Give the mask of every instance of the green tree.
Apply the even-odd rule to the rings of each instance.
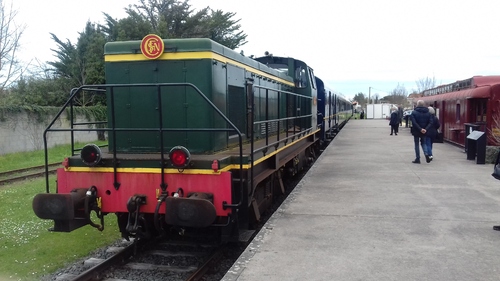
[[[164,38],[184,38],[201,37],[210,38],[230,48],[236,48],[246,43],[246,35],[240,29],[239,20],[232,20],[236,13],[225,13],[219,10],[214,11],[207,7],[195,12],[191,8],[187,0],[183,1],[173,0],[140,0],[139,4],[125,8],[128,16],[118,20],[112,18],[109,14],[103,13],[106,22],[102,25],[87,22],[84,30],[80,33],[75,45],[70,40],[64,41],[58,38],[55,34],[51,33],[51,37],[57,43],[57,48],[52,50],[55,54],[56,60],[48,63],[52,68],[53,73],[59,77],[65,78],[68,83],[68,94],[70,89],[84,85],[105,83],[104,64],[103,56],[105,43],[110,41],[125,40],[139,40],[149,33],[155,33]],[[94,95],[83,93],[76,101],[81,105],[90,105],[104,102],[104,100],[96,100]]]
[[[232,20],[236,13],[225,13],[220,10],[215,11],[211,10],[211,16],[207,19],[208,23],[207,23],[209,35],[207,37],[215,41],[232,49],[239,47],[246,43],[245,38],[246,40],[247,35],[242,32],[244,31],[239,31],[241,26],[237,23],[241,20]]]
[[[367,97],[365,97],[365,95],[361,92],[360,92],[354,96],[353,101],[359,102],[358,103],[359,105],[364,108],[367,102]]]
[[[149,33],[153,33],[158,35],[163,38],[209,38],[219,43],[232,49],[239,47],[245,44],[247,35],[241,30],[240,20],[234,20],[235,13],[228,12],[224,12],[220,10],[215,11],[207,7],[195,12],[188,3],[188,0],[183,1],[173,0],[140,0],[140,3],[126,8],[127,17],[119,20],[114,19],[108,14],[104,13],[105,19],[105,23],[102,27],[102,31],[107,34],[107,41],[130,40],[139,40]]]
[[[151,25],[144,17],[134,10],[128,8],[126,11],[128,15],[127,17],[119,20],[113,19],[108,13],[103,13],[105,17],[105,24],[100,26],[101,30],[106,36],[108,42],[112,41],[133,40],[140,40],[146,35],[154,32]]]
[[[67,87],[68,79],[64,77],[45,77],[43,78],[31,76],[26,78],[21,78],[16,84],[11,87],[8,104],[13,105],[26,105],[49,106],[61,106],[66,102],[69,92]]]
[[[58,38],[55,34],[51,33],[51,36],[58,46],[57,50],[51,49],[55,54],[55,55],[58,60],[53,62],[48,62],[49,65],[53,67],[52,70],[57,75],[69,79],[70,87],[74,87],[78,86],[79,82],[78,77],[79,76],[78,71],[79,70],[78,63],[78,53],[75,46],[68,40],[64,42]]]
[[[100,31],[98,26],[89,22],[88,21],[84,32],[80,33],[77,44],[78,60],[80,67],[80,77],[79,81],[80,85],[91,84],[103,84],[105,80],[104,75],[105,74],[103,57],[106,40],[105,34]]]
[[[140,4],[134,5],[135,10],[145,19],[151,24],[152,30],[153,32],[163,38],[178,38],[201,37],[203,33],[199,31],[205,29],[200,24],[203,19],[207,16],[207,8],[205,8],[193,15],[192,16],[193,10],[191,10],[187,0],[183,1],[173,0],[140,0]],[[127,11],[131,11],[133,9],[128,7]]]
[[[96,84],[104,84],[105,80],[103,55],[104,51],[104,45],[106,42],[106,37],[97,25],[87,22],[85,30],[79,34],[77,44],[73,45],[70,41],[64,42],[55,35],[51,34],[52,38],[58,44],[58,49],[54,50],[59,61],[47,62],[53,69],[54,73],[60,77],[66,78],[68,82],[68,94],[71,88],[79,87],[83,85]],[[76,103],[80,105],[91,105],[97,103],[104,103],[103,99],[95,100],[96,96],[91,93],[84,92],[76,98]]]
[[[106,42],[106,37],[95,24],[88,22],[87,23],[84,31],[80,33],[76,45],[74,45],[68,40],[64,42],[58,38],[55,34],[51,33],[52,39],[58,44],[58,49],[53,50],[56,54],[57,61],[47,63],[53,67],[54,72],[58,75],[71,79],[73,86],[76,87],[88,84],[100,84],[104,82],[104,63],[103,59],[104,45]]]

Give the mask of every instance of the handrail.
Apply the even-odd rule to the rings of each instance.
[[[237,133],[239,139],[240,169],[241,178],[243,174],[243,150],[242,146],[243,142],[242,138],[242,134],[236,126],[194,85],[190,83],[155,83],[153,84],[139,83],[137,84],[116,84],[94,85],[84,85],[78,88],[71,90],[70,97],[48,125],[43,134],[45,154],[46,178],[46,192],[50,193],[49,177],[47,165],[48,163],[48,156],[47,133],[58,131],[70,131],[72,135],[72,153],[75,151],[74,146],[74,138],[73,133],[77,131],[100,131],[111,132],[114,136],[113,141],[115,149],[113,151],[114,182],[115,188],[119,189],[119,184],[117,180],[117,167],[118,163],[116,153],[116,132],[121,131],[144,131],[159,132],[162,137],[164,132],[175,131],[233,131]],[[157,89],[159,104],[161,104],[161,89],[164,87],[177,87],[179,86],[190,87],[209,104],[226,123],[231,128],[162,128],[161,126],[158,128],[115,128],[115,121],[114,100],[115,96],[114,89],[119,88],[150,87],[156,87]],[[99,93],[104,93],[104,87],[110,90],[112,128],[94,128],[80,129],[74,128],[74,113],[72,109],[73,101],[77,95],[83,91],[95,91]],[[52,128],[55,123],[61,116],[64,111],[69,105],[70,109],[70,115],[71,125],[70,129],[58,129]],[[162,173],[162,181],[161,186],[165,186],[164,171],[165,167],[164,162],[163,143],[161,138],[160,148],[162,152],[162,161],[161,165]],[[159,110],[159,125],[162,125],[162,117],[163,109],[160,105]],[[244,183],[241,181],[241,189]],[[102,121],[97,122],[102,124]]]
[[[224,208],[238,208],[244,201],[243,184],[244,180],[243,165],[243,143],[242,134],[238,128],[213,104],[211,100],[194,85],[190,83],[140,83],[136,84],[128,84],[86,85],[71,90],[70,97],[47,127],[43,134],[45,153],[45,162],[47,168],[48,161],[47,132],[71,131],[72,153],[74,154],[76,150],[74,146],[74,133],[80,131],[99,131],[111,133],[113,137],[113,161],[114,187],[118,190],[120,185],[117,175],[118,162],[116,151],[116,133],[121,132],[156,132],[160,133],[161,175],[160,187],[164,193],[167,188],[164,177],[165,171],[165,154],[163,143],[165,132],[177,132],[190,131],[205,132],[209,131],[224,132],[234,132],[238,135],[239,153],[240,201],[235,204],[224,203]],[[162,105],[162,89],[170,87],[182,86],[192,88],[225,122],[227,127],[223,128],[163,128],[163,108],[158,106],[158,128],[116,128],[115,98],[117,94],[114,89],[121,88],[156,87],[158,104]],[[250,168],[250,187],[255,193],[254,172],[254,154],[262,150],[265,154],[270,147],[278,148],[280,143],[285,143],[299,137],[303,133],[314,129],[309,126],[305,127],[296,122],[312,118],[314,114],[301,114],[300,108],[305,105],[304,100],[311,100],[312,97],[278,89],[269,88],[264,86],[254,85],[252,80],[248,79],[246,83],[246,91],[252,104],[246,106],[251,111],[247,120],[251,126],[250,134],[251,152],[249,156]],[[85,91],[92,91],[98,94],[105,94],[108,89],[110,107],[109,111],[111,122],[106,128],[78,128],[74,126],[85,125],[95,125],[109,123],[105,121],[86,122],[75,122],[75,114],[73,108],[73,102],[77,95]],[[265,120],[254,120],[255,106],[255,96],[253,92],[254,88],[264,89],[266,93],[265,106],[262,110],[265,114]],[[61,129],[53,128],[56,121],[69,106],[70,108],[71,129]],[[254,149],[255,136],[254,132],[255,126],[265,125],[265,147]],[[269,91],[275,92],[277,101],[291,102],[297,111],[289,112],[288,105],[285,112],[281,111],[280,102],[270,102],[270,96]],[[269,138],[275,133],[270,131],[270,124],[276,124],[276,140],[270,142]],[[46,192],[50,193],[49,174],[46,168]],[[270,111],[277,112],[277,118],[270,119]],[[285,137],[280,139],[280,130],[285,130]],[[285,122],[283,129],[281,126],[281,122]],[[276,104],[275,110],[270,108]],[[288,129],[293,128],[293,133]],[[282,113],[285,117],[279,117]]]
[[[314,113],[301,115],[298,111],[288,118],[289,112],[287,112],[285,117],[280,117],[281,112],[280,109],[281,103],[279,102],[281,99],[281,94],[285,94],[284,98],[293,97],[295,98],[295,106],[300,108],[301,103],[299,99],[306,99],[312,100],[312,97],[291,92],[258,85],[253,85],[256,88],[265,90],[265,106],[264,110],[265,114],[265,120],[261,120],[257,121],[253,120],[251,122],[254,126],[265,124],[265,146],[257,149],[251,148],[252,154],[261,151],[266,154],[269,148],[274,146],[276,150],[281,142],[286,144],[291,138],[292,142],[296,137],[300,136],[302,132],[312,130],[312,127],[307,127],[303,128],[299,126],[300,128],[299,132],[296,131],[296,126],[293,126],[293,132],[290,137],[288,133],[289,124],[288,121],[312,118]],[[278,118],[270,119],[269,114],[270,107],[269,96],[269,91],[274,91],[277,95],[276,110]],[[269,126],[275,122],[277,128],[276,131],[276,141],[269,143]],[[280,134],[281,128],[280,123],[286,120],[285,133],[285,138],[280,140]],[[255,108],[252,108],[252,112],[255,112]],[[252,143],[254,140],[252,136]]]
[[[261,151],[265,155],[270,147],[274,147],[276,151],[282,141],[285,145],[291,138],[292,142],[296,137],[298,137],[304,132],[311,131],[313,127],[303,127],[299,126],[299,132],[296,131],[296,125],[292,123],[293,131],[292,135],[289,135],[289,120],[298,120],[312,118],[313,114],[307,114],[301,115],[300,108],[303,104],[300,99],[312,100],[314,98],[287,91],[258,85],[254,85],[250,81],[254,88],[265,90],[265,107],[263,111],[265,115],[265,120],[258,121],[254,120],[255,104],[255,96],[252,91],[251,118],[251,120],[247,120],[247,122],[251,123],[253,128],[259,125],[265,124],[265,146],[255,149],[254,146],[255,139],[254,130],[252,129],[250,134],[251,150],[250,160],[251,162],[250,173],[251,181],[250,186],[252,189],[250,198],[252,198],[256,189],[254,181],[254,154]],[[289,97],[295,98],[294,104],[297,111],[292,114],[287,110],[285,117],[280,117],[281,112],[280,109],[281,104],[280,102],[281,94],[285,94],[286,105]],[[276,108],[277,118],[271,119],[269,115],[270,110],[269,91],[275,92],[277,96]],[[276,135],[276,141],[269,143],[270,136],[269,131],[270,126],[273,122],[277,124]],[[281,130],[280,123],[280,122],[286,121],[285,132],[285,137],[280,140],[280,132]],[[251,91],[247,89],[247,96]],[[288,115],[293,115],[289,117]]]

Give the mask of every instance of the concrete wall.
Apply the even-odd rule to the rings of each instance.
[[[44,148],[43,133],[52,120],[54,116],[41,116],[26,111],[18,113],[11,113],[4,115],[0,121],[0,155],[18,152],[40,150]],[[69,144],[71,141],[71,134],[68,132],[49,132],[47,135],[47,143],[49,148],[59,144]],[[91,132],[75,132],[75,141],[80,142],[92,142],[97,140],[97,133],[93,131]],[[70,128],[70,123],[65,113],[54,123],[53,128]],[[88,122],[84,116],[79,116],[76,122]],[[78,127],[82,129],[89,128],[86,125]]]

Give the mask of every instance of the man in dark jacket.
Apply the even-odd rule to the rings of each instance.
[[[391,126],[391,131],[390,135],[393,135],[393,133],[397,136],[399,124],[399,120],[398,113],[396,109],[392,109],[392,113],[391,113],[389,125]]]
[[[431,161],[427,152],[427,149],[425,141],[425,135],[432,125],[432,117],[430,113],[423,100],[418,100],[416,108],[412,112],[410,116],[412,123],[411,133],[414,137],[414,143],[416,158],[412,163],[420,164],[420,158],[419,141],[426,158],[426,162],[428,163]]]

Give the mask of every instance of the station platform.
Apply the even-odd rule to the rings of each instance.
[[[500,231],[493,230],[493,225],[500,225],[500,182],[492,177],[493,164],[478,164],[472,160],[468,160],[463,148],[447,143],[436,143],[433,148],[434,160],[427,164],[421,150],[421,164],[412,164],[415,157],[413,139],[409,128],[401,127],[398,136],[390,136],[390,127],[387,120],[351,119],[315,163],[287,199],[270,219],[224,277],[223,281],[305,280],[500,280]]]

